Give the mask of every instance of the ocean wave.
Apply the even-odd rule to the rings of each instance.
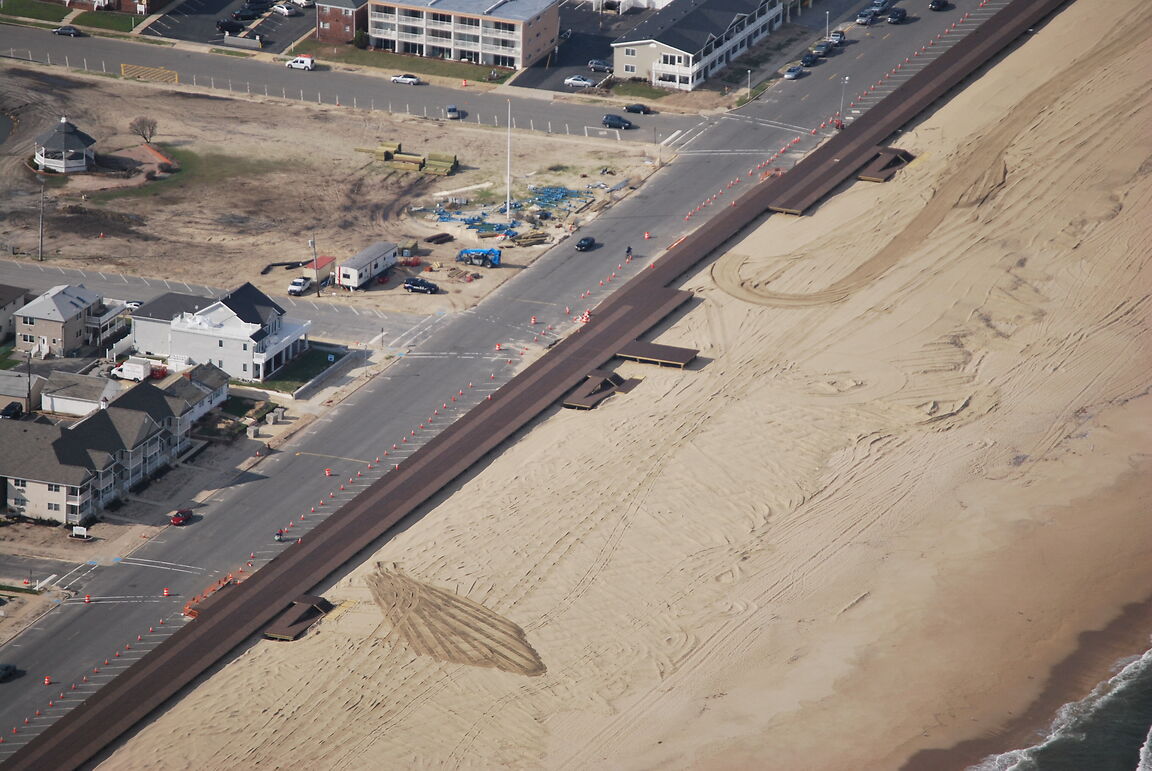
[[[968,771],[1059,771],[1089,768],[1152,771],[1152,649],[1137,657],[1129,657],[1117,662],[1112,671],[1118,673],[1099,684],[1082,700],[1062,705],[1039,744],[987,757]]]

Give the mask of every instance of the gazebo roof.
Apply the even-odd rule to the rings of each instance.
[[[97,141],[63,118],[50,130],[43,133],[36,137],[36,144],[48,151],[66,151],[85,150]]]

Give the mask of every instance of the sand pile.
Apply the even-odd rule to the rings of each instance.
[[[1102,674],[1049,684],[1050,670],[1076,650],[1080,632],[1103,627],[1145,592],[1152,573],[1144,531],[1152,484],[1152,400],[1148,399],[1152,148],[1151,44],[1130,32],[1152,20],[1152,9],[1137,1],[1081,0],[899,143],[919,159],[888,185],[857,184],[804,219],[775,217],[687,284],[704,303],[659,336],[659,342],[700,347],[703,362],[686,372],[623,364],[619,372],[645,382],[589,413],[557,412],[327,594],[339,608],[296,644],[259,643],[160,717],[101,767],[270,768],[285,763],[335,769],[428,766],[546,768],[761,767],[796,769],[895,768],[916,752],[1022,727],[1012,722],[1043,694],[1067,701]],[[493,649],[512,650],[518,666],[481,666]],[[1148,630],[1128,630],[1140,652]]]

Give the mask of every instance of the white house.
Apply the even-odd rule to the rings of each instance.
[[[235,380],[263,381],[308,348],[307,332],[312,322],[297,322],[285,317],[285,311],[265,294],[250,284],[246,283],[217,300],[168,293],[142,306],[133,314],[133,336],[136,350],[142,354],[167,358],[170,368],[175,369],[202,363],[214,364]]]
[[[691,90],[729,66],[731,60],[737,58],[780,26],[785,13],[781,0],[673,0],[612,43],[615,76],[622,79],[642,79],[654,86],[682,90]]]

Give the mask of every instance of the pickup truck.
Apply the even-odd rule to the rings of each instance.
[[[290,283],[287,292],[290,296],[300,296],[310,287],[312,282],[310,278],[305,276],[298,276]]]

